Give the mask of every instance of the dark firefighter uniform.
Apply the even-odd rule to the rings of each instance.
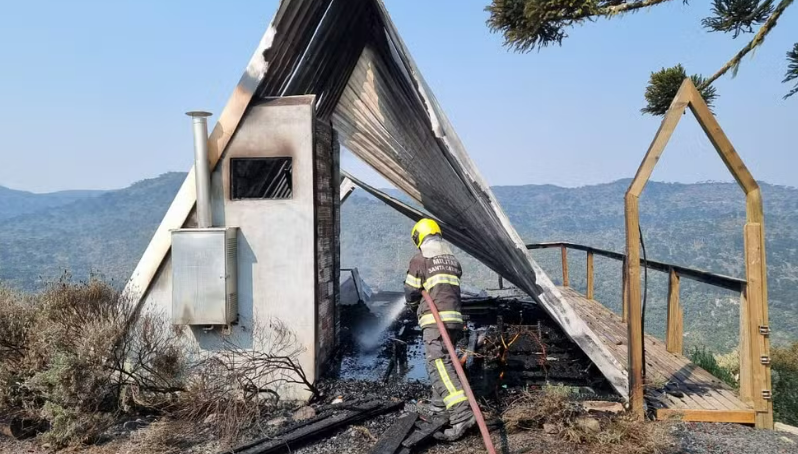
[[[419,324],[422,329],[428,373],[432,383],[433,406],[448,411],[450,424],[455,427],[469,423],[473,416],[465,393],[457,376],[448,353],[427,302],[423,299],[421,291],[425,289],[434,301],[454,345],[462,335],[463,323],[461,304],[460,279],[462,275],[461,265],[444,242],[437,224],[430,220],[421,220],[413,230],[413,239],[419,249],[418,253],[411,259],[404,286],[406,300],[410,307],[416,309]]]

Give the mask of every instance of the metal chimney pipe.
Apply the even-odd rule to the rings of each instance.
[[[212,215],[210,189],[210,169],[208,153],[208,140],[207,117],[211,116],[211,113],[202,111],[192,111],[185,114],[193,118],[193,128],[195,160],[195,177],[196,187],[198,228],[207,228],[212,226]]]

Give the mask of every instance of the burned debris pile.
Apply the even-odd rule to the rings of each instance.
[[[235,453],[258,454],[275,452],[288,446],[295,452],[321,453],[337,452],[342,448],[359,452],[392,453],[410,453],[434,443],[432,435],[447,423],[424,413],[422,403],[430,397],[420,329],[413,313],[406,310],[400,293],[383,292],[373,294],[369,300],[341,306],[341,346],[326,375],[318,384],[320,395],[314,404],[315,418],[285,425],[262,439],[236,449]],[[488,426],[494,428],[502,426],[503,414],[530,393],[557,386],[567,388],[570,400],[621,401],[604,378],[581,351],[543,311],[531,302],[516,298],[480,296],[463,299],[463,313],[467,320],[464,334],[457,347],[461,363],[467,372],[472,387],[486,414]]]

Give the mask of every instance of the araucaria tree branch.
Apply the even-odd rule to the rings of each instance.
[[[485,10],[491,13],[487,23],[492,31],[502,33],[505,39],[505,45],[515,50],[524,52],[556,43],[560,44],[567,35],[565,28],[602,17],[610,18],[622,14],[661,4],[673,0],[643,0],[630,2],[623,0],[494,0]]]
[[[706,80],[701,88],[707,87],[731,69],[735,74],[743,58],[753,49],[762,44],[767,35],[775,26],[778,20],[786,9],[793,3],[793,0],[782,0],[776,7],[773,12],[768,18],[750,42],[745,46],[731,59],[714,74]]]
[[[787,53],[787,57],[789,62],[787,72],[783,81],[783,84],[794,80],[798,80],[798,43],[795,43],[793,49]],[[798,82],[796,85],[788,94],[784,96],[785,99],[797,93],[798,93]]]

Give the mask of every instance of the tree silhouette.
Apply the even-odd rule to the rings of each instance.
[[[520,52],[527,52],[554,44],[561,45],[563,40],[568,37],[567,28],[602,18],[611,18],[674,1],[669,0],[493,0],[485,9],[491,14],[487,24],[492,31],[502,33],[507,47]],[[691,76],[708,103],[718,96],[711,84],[730,70],[735,75],[744,56],[763,43],[766,36],[771,32],[786,9],[792,4],[794,0],[782,0],[774,6],[774,0],[713,0],[711,14],[700,22],[709,32],[731,33],[733,40],[744,34],[754,33],[752,39],[714,74],[706,78],[700,75]],[[671,68],[665,68],[652,73],[645,95],[647,105],[640,111],[654,115],[664,115],[680,84],[674,84],[675,76],[686,77],[686,72],[680,64]],[[798,80],[798,43],[787,54],[788,65],[784,83]],[[785,99],[798,92],[798,82],[786,95]]]

